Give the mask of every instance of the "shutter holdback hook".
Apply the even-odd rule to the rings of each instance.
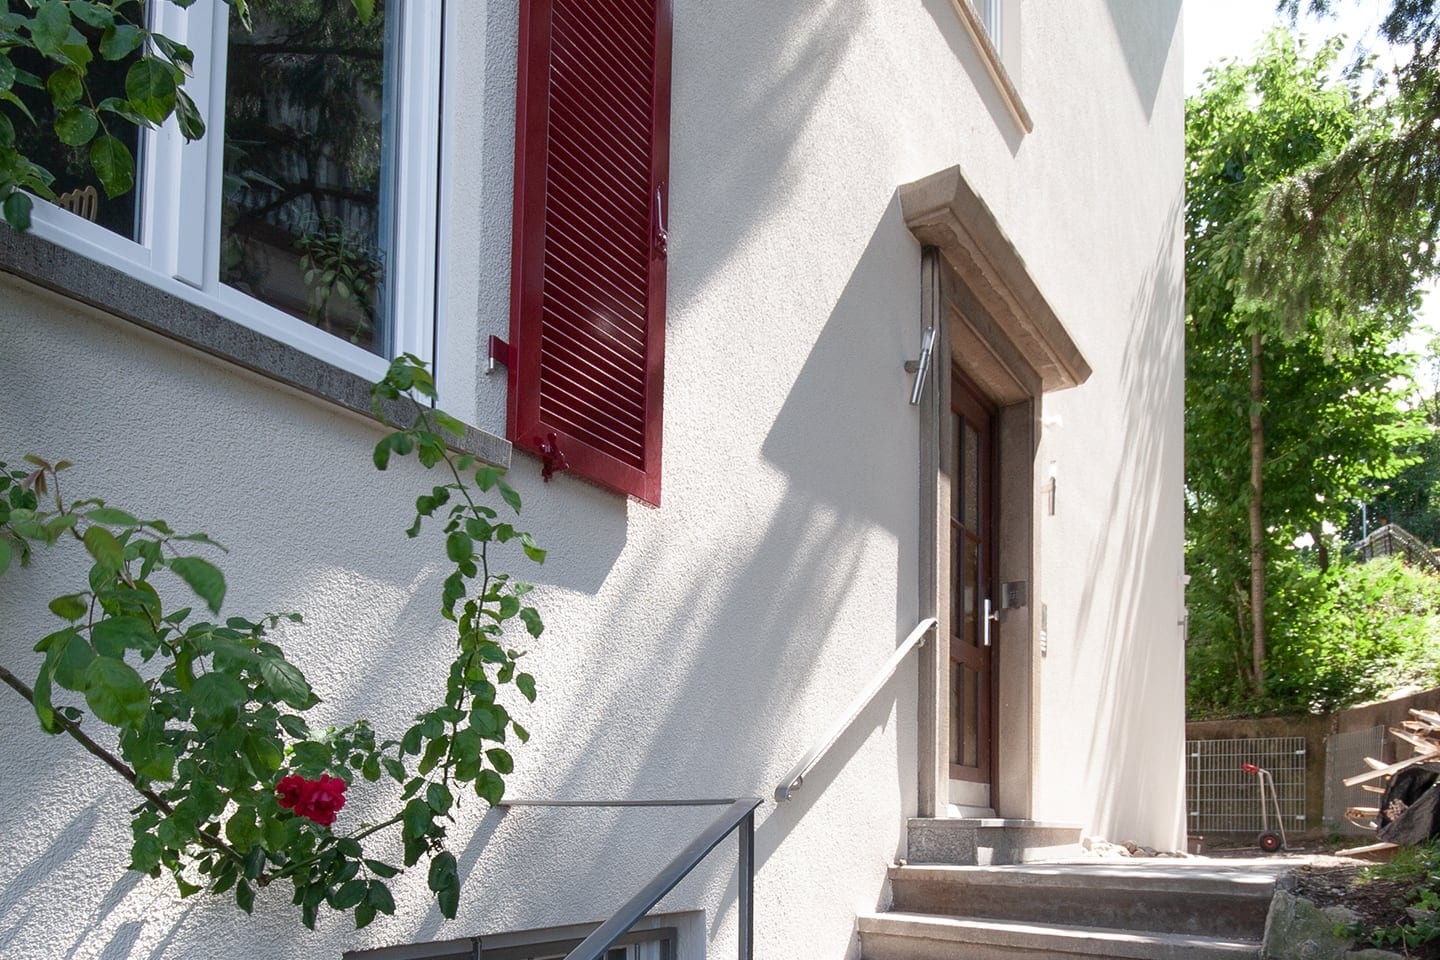
[[[551,432],[538,444],[542,458],[542,480],[548,483],[556,473],[562,472],[571,469],[567,459],[559,447],[557,436],[555,432]]]

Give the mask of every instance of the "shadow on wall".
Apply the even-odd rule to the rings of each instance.
[[[1183,0],[1106,0],[1106,8],[1120,44],[1137,98],[1148,119],[1152,118],[1161,82],[1171,51],[1171,40],[1179,27]],[[1155,42],[1156,37],[1164,37],[1167,41],[1163,46]]]
[[[672,142],[686,146],[671,157],[672,251],[669,282],[670,326],[684,322],[686,307],[719,274],[759,227],[785,209],[785,199],[807,173],[800,144],[817,105],[834,82],[855,38],[863,30],[864,4],[787,0],[783,2],[687,3],[677,14],[687,26],[676,32],[673,56]]]
[[[1150,716],[1155,703],[1172,703],[1177,694],[1183,698],[1183,673],[1177,673],[1175,657],[1182,657],[1179,627],[1181,556],[1179,550],[1162,550],[1159,545],[1181,542],[1179,530],[1168,536],[1162,525],[1183,523],[1180,501],[1162,496],[1165,488],[1149,481],[1180,476],[1183,468],[1183,427],[1180,417],[1183,399],[1181,259],[1174,255],[1182,210],[1177,199],[1163,222],[1152,263],[1143,276],[1129,311],[1131,322],[1118,379],[1124,401],[1121,422],[1132,426],[1126,437],[1126,456],[1108,502],[1096,515],[1110,519],[1082,569],[1090,572],[1076,619],[1078,637],[1088,638],[1095,648],[1084,651],[1086,659],[1103,665],[1095,692],[1096,728],[1084,769],[1085,782],[1096,785],[1095,830],[1105,836],[1118,824],[1159,824],[1152,804],[1155,797],[1177,797],[1173,763],[1147,763],[1147,754],[1163,761],[1179,754],[1183,744],[1155,742]],[[1114,590],[1097,590],[1098,579],[1117,569]],[[1158,600],[1149,594],[1156,582],[1171,585],[1167,597]],[[1175,689],[1158,686],[1174,679]],[[1114,763],[1114,757],[1128,758],[1125,764]]]
[[[957,61],[963,66],[972,85],[979,94],[991,118],[994,129],[1000,133],[1012,156],[1017,155],[1025,135],[1013,117],[983,61],[975,41],[960,20],[960,15],[954,8],[955,0],[922,0],[924,8],[934,20],[939,31],[945,38]]]
[[[740,551],[731,542],[697,553],[692,540],[614,573],[593,622],[620,625],[635,619],[634,597],[653,597],[646,633],[663,639],[643,677],[605,655],[614,635],[587,636],[574,655],[594,663],[586,696],[570,695],[564,713],[550,717],[545,735],[588,745],[563,774],[521,790],[527,798],[674,798],[755,795],[769,799],[781,774],[838,711],[913,624],[917,453],[899,323],[918,322],[918,254],[893,201],[887,208],[792,387],[760,453],[787,476],[784,492],[765,516],[737,514],[732,527],[753,545]],[[486,911],[459,918],[466,932],[525,904],[538,925],[607,917],[715,814],[715,810],[564,811],[521,809],[489,814],[461,856],[462,876],[485,880],[467,900],[486,903]],[[811,775],[795,801],[781,809],[767,803],[759,812],[755,860],[761,873],[785,837],[808,828],[802,821],[854,754],[894,717],[901,758],[914,755],[914,679],[893,680]],[[732,839],[681,889],[694,898],[698,884],[724,885],[704,900],[725,912],[736,897]],[[765,906],[774,925],[835,905],[817,890],[796,889]],[[880,603],[893,612],[896,630],[848,634],[845,619],[867,620]],[[892,786],[897,811],[913,808],[914,770],[900,759]],[[856,665],[852,675],[840,677],[835,697],[813,695],[816,672],[835,680],[837,658]],[[423,941],[439,936],[442,920],[433,909],[407,937]],[[564,912],[569,890],[589,896],[589,917]],[[662,525],[687,523],[675,504],[651,518]],[[674,596],[656,596],[656,582],[688,585]],[[764,474],[755,464],[735,467],[738,478]]]

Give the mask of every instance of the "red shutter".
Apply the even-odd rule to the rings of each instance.
[[[670,0],[521,0],[508,421],[509,437],[517,447],[543,456],[548,468],[564,469],[657,506],[660,500],[661,420],[665,302],[665,225],[668,215]]]

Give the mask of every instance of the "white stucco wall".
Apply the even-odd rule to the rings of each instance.
[[[763,795],[917,620],[917,423],[902,362],[919,351],[918,247],[901,220],[895,187],[958,162],[985,198],[1096,372],[1086,386],[1047,398],[1037,483],[1053,460],[1060,480],[1056,514],[1039,520],[1050,646],[1042,674],[1038,815],[1084,822],[1091,831],[1174,848],[1180,841],[1182,660],[1177,626],[1181,564],[1181,105],[1179,0],[1095,0],[1025,5],[1015,74],[1036,130],[1023,137],[1005,110],[948,0],[710,3],[676,0],[663,507],[649,510],[565,476],[542,486],[536,462],[519,456],[511,477],[525,499],[525,520],[552,556],[537,573],[548,630],[532,655],[542,697],[520,716],[535,736],[518,754],[510,794],[531,797]],[[298,608],[308,621],[286,641],[338,719],[363,714],[395,730],[440,679],[447,641],[437,610],[440,545],[405,539],[408,507],[424,480],[413,466],[376,475],[368,459],[377,430],[329,405],[0,276],[0,458],[32,452],[75,460],[71,487],[212,535],[228,544],[229,613]],[[603,919],[679,845],[702,814],[521,812],[478,818],[472,806],[452,832],[465,884],[459,919],[444,923],[428,904],[423,875],[398,884],[399,914],[358,933],[333,920],[308,934],[281,892],[262,893],[254,918],[124,872],[128,834],[124,786],[77,749],[39,735],[26,705],[0,695],[0,837],[0,955],[19,958],[336,957],[344,949]],[[757,953],[855,956],[854,913],[885,905],[884,869],[903,849],[903,818],[915,805],[916,680],[903,670],[788,807],[764,806],[757,836]],[[452,4],[449,182],[465,185],[448,216],[441,371],[448,408],[503,434],[504,380],[479,374],[486,337],[507,329],[516,0]],[[0,579],[0,655],[27,675],[57,577],[76,573],[74,559],[55,554]],[[663,907],[710,911],[709,954],[733,952],[735,892],[728,844]]]

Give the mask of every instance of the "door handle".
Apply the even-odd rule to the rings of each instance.
[[[983,600],[983,621],[982,634],[983,646],[990,647],[992,643],[991,624],[1000,620],[1000,611],[992,611],[990,598],[986,596]]]

